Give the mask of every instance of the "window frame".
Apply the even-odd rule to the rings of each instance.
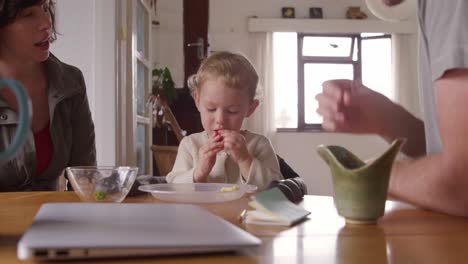
[[[145,80],[144,91],[144,101],[151,91],[152,45],[152,30],[151,26],[155,16],[154,11],[149,0],[142,0],[132,1],[118,0],[116,5],[118,17],[117,24],[121,33],[117,42],[118,58],[118,68],[117,72],[118,88],[117,92],[118,102],[117,109],[121,110],[117,113],[118,141],[117,148],[118,156],[116,163],[131,166],[138,166],[141,160],[138,154],[138,141],[139,137],[138,130],[139,125],[145,126],[145,131],[144,140],[146,144],[144,147],[144,168],[140,168],[138,174],[152,174],[152,165],[153,159],[152,152],[150,148],[152,144],[152,111],[148,111],[146,107],[144,113],[138,113],[137,107],[138,99],[137,93],[138,71],[138,62],[147,70],[143,79]],[[141,4],[142,10],[148,14],[147,18],[141,26],[145,26],[143,39],[145,48],[144,52],[138,51],[137,36],[137,8]],[[142,102],[146,105],[146,101]]]
[[[342,34],[332,33],[328,34],[304,33],[297,32],[297,52],[298,96],[297,104],[298,110],[297,115],[297,128],[276,128],[277,132],[325,132],[322,127],[322,125],[317,123],[309,124],[305,122],[305,86],[304,73],[305,65],[309,63],[336,64],[348,64],[353,66],[353,75],[354,80],[362,81],[362,58],[361,54],[362,48],[362,40],[379,39],[387,38],[391,39],[391,34],[382,33],[382,35],[370,36],[361,36],[362,33],[346,34]],[[317,56],[302,56],[304,37],[348,37],[352,38],[351,44],[350,53],[347,57]],[[353,60],[353,56],[356,51],[356,61]]]

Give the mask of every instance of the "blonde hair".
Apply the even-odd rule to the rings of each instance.
[[[196,92],[200,92],[201,87],[205,81],[211,77],[222,77],[226,85],[231,88],[240,89],[248,88],[250,100],[254,100],[256,95],[259,78],[257,72],[254,67],[248,59],[242,55],[228,52],[216,52],[211,55],[202,62],[197,73],[188,78],[188,87],[191,89],[192,93]]]

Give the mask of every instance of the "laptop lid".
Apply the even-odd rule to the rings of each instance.
[[[259,246],[262,241],[247,232],[198,206],[185,204],[126,204],[98,203],[49,203],[43,205],[35,216],[33,223],[18,242],[17,253],[18,258],[22,260],[32,259],[43,260],[83,258],[119,257],[127,256],[162,255],[232,251]]]

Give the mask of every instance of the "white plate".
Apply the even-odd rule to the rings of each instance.
[[[139,187],[139,190],[151,193],[155,198],[166,201],[185,203],[215,203],[235,200],[241,198],[246,192],[250,192],[257,186],[247,185],[216,183],[185,183],[183,184],[157,184],[143,185]],[[221,192],[221,188],[231,188],[237,186],[237,190]]]

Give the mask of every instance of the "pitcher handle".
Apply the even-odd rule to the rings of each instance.
[[[27,94],[19,82],[9,79],[0,79],[0,89],[7,88],[11,89],[16,96],[18,104],[19,120],[15,135],[11,143],[7,148],[7,149],[0,153],[0,161],[7,161],[14,157],[15,153],[20,149],[25,142],[27,138],[27,133],[29,129],[30,123],[30,114],[31,116],[29,98]]]

